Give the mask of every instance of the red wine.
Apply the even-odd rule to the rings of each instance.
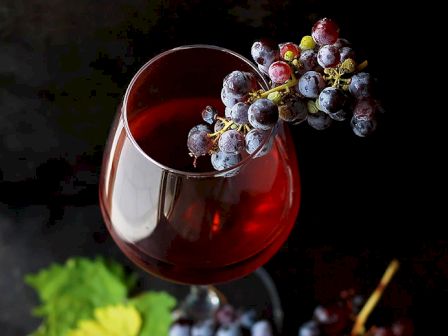
[[[219,177],[189,178],[166,172],[145,175],[144,170],[138,173],[134,168],[142,165],[141,169],[146,169],[145,163],[152,163],[140,153],[129,153],[135,151],[123,129],[121,120],[117,128],[115,157],[111,159],[110,176],[115,176],[115,181],[105,179],[100,182],[109,184],[108,195],[100,188],[101,207],[108,227],[116,243],[131,260],[147,271],[163,278],[182,283],[203,284],[223,282],[246,275],[267,262],[286,240],[296,219],[300,200],[300,188],[297,162],[289,133],[281,126],[270,153],[264,157],[252,159],[234,177]],[[129,128],[136,142],[145,153],[158,162],[170,168],[186,171],[193,171],[192,159],[188,154],[186,143],[188,130],[200,121],[200,112],[205,105],[220,103],[212,99],[198,98],[173,100],[138,113],[129,123]],[[155,194],[158,208],[135,215],[128,209],[141,202],[140,209]],[[201,169],[206,169],[210,157],[201,157],[200,161]],[[123,182],[128,179],[133,179],[133,188]],[[134,215],[136,223],[143,220],[146,224],[138,225],[132,222]],[[145,190],[152,185],[154,190],[151,194]],[[135,212],[140,212],[137,205]]]

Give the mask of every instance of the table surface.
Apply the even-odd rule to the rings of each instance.
[[[430,190],[437,181],[437,156],[432,156],[424,142],[431,126],[420,121],[417,100],[396,98],[411,96],[405,71],[397,71],[397,63],[406,70],[412,59],[400,58],[404,49],[401,45],[411,41],[406,26],[392,10],[383,10],[383,4],[365,2],[369,13],[353,14],[353,2],[295,1],[179,1],[94,1],[28,0],[0,2],[0,256],[0,328],[3,336],[24,335],[37,326],[39,321],[29,315],[38,298],[23,282],[24,275],[76,255],[90,256],[105,255],[131,266],[108,236],[98,207],[97,185],[103,147],[115,109],[131,77],[146,60],[160,52],[179,45],[196,43],[215,44],[234,50],[249,57],[251,42],[266,36],[278,41],[298,41],[299,36],[307,34],[315,19],[327,15],[334,17],[340,24],[342,32],[363,55],[369,55],[370,66],[380,79],[387,111],[377,133],[369,139],[357,139],[345,125],[321,133],[303,125],[292,128],[303,186],[301,210],[291,237],[266,268],[278,286],[285,313],[285,335],[295,335],[299,324],[309,319],[314,306],[335,296],[342,289],[353,286],[368,291],[372,290],[387,264],[394,257],[399,258],[402,266],[384,301],[416,321],[417,331],[428,330],[438,315],[434,304],[446,294],[448,275],[447,237],[443,235],[436,211],[438,202]],[[389,37],[391,30],[401,43]]]

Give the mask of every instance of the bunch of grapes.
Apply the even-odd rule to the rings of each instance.
[[[343,291],[341,293],[340,299],[331,304],[323,305],[318,305],[314,310],[312,319],[301,325],[299,329],[298,336],[343,336],[354,335],[351,331],[356,317],[365,303],[364,296],[357,294],[352,289]],[[395,320],[391,325],[372,326],[361,334],[367,336],[412,336],[414,333],[414,327],[412,321],[405,318]]]
[[[373,96],[373,78],[364,70],[368,62],[356,63],[354,51],[347,40],[339,37],[339,27],[330,19],[324,18],[314,24],[311,35],[303,36],[299,45],[289,42],[277,45],[265,40],[257,41],[252,45],[251,54],[259,69],[270,81],[271,88],[267,90],[261,89],[253,74],[242,71],[234,71],[224,78],[221,99],[225,106],[225,116],[220,118],[216,109],[210,106],[206,107],[202,113],[203,120],[208,124],[201,124],[192,128],[188,136],[187,145],[191,155],[196,159],[201,156],[210,154],[213,167],[217,170],[223,170],[238,164],[246,153],[261,156],[268,152],[270,144],[267,140],[279,118],[294,125],[307,120],[309,125],[318,130],[326,129],[335,121],[339,122],[349,120],[353,132],[360,137],[368,136],[377,128],[376,115],[381,109],[379,103]],[[263,148],[256,152],[263,143]]]
[[[223,304],[216,312],[212,318],[206,320],[198,321],[187,318],[178,318],[171,327],[169,332],[169,336],[273,336],[274,332],[271,322],[261,316],[253,309],[238,311],[230,304]]]

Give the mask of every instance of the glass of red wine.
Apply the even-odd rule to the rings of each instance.
[[[266,90],[268,86],[266,79],[249,60],[232,51],[209,45],[194,45],[176,48],[160,54],[149,61],[137,72],[128,87],[121,107],[112,126],[104,154],[99,191],[102,214],[111,235],[124,254],[145,271],[167,280],[183,284],[204,285],[226,282],[249,274],[264,264],[278,251],[289,235],[296,219],[300,201],[300,183],[295,149],[287,127],[280,121],[267,141],[272,141],[272,148],[265,156],[248,155],[235,166],[223,171],[215,171],[207,158],[199,158],[196,168],[186,146],[186,138],[191,127],[201,122],[201,112],[206,105],[212,105],[224,115],[224,107],[220,98],[223,77],[234,70],[248,71],[255,75],[261,87]]]

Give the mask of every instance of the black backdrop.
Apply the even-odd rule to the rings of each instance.
[[[97,184],[103,145],[116,107],[131,77],[146,60],[164,50],[180,45],[198,43],[213,44],[229,48],[249,57],[251,43],[261,37],[270,37],[278,41],[295,41],[308,32],[315,19],[328,15],[340,23],[342,34],[351,41],[362,56],[368,55],[370,69],[380,80],[386,112],[376,134],[368,139],[356,138],[345,125],[322,132],[315,131],[304,125],[293,128],[303,186],[303,199],[297,224],[288,242],[266,267],[278,285],[286,313],[286,335],[296,335],[298,324],[310,318],[314,305],[335,296],[340,289],[353,286],[369,292],[392,257],[400,258],[402,266],[382,304],[415,319],[418,333],[431,328],[438,311],[431,312],[437,298],[446,291],[448,268],[447,238],[442,234],[442,225],[447,222],[436,215],[439,203],[434,195],[443,190],[437,167],[442,153],[435,154],[432,128],[438,122],[423,114],[419,83],[421,70],[415,50],[421,47],[413,32],[420,23],[409,18],[409,10],[391,9],[386,1],[231,1],[164,1],[160,0],[78,1],[47,0],[8,1],[0,3],[0,271],[0,325],[3,335],[24,335],[38,324],[29,313],[37,298],[22,282],[24,274],[74,255],[109,255],[127,263],[106,233],[98,208]]]

